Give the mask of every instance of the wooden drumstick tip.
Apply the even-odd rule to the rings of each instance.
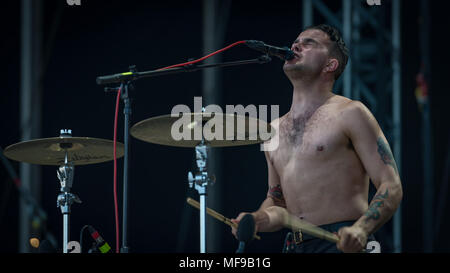
[[[40,244],[40,242],[38,238],[30,238],[29,242],[32,247],[34,248],[38,248]]]

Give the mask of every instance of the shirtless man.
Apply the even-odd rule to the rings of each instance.
[[[271,206],[283,207],[292,214],[306,221],[336,233],[341,240],[336,244],[313,238],[306,240],[304,236],[296,239],[298,252],[358,252],[365,249],[368,237],[390,219],[399,205],[403,195],[401,183],[396,165],[388,143],[376,120],[368,109],[362,103],[332,93],[333,85],[343,71],[348,59],[347,49],[338,31],[327,25],[320,25],[309,28],[302,32],[292,44],[291,49],[295,54],[295,58],[285,62],[283,69],[293,86],[292,106],[287,114],[272,122],[275,128],[279,124],[279,146],[275,151],[265,152],[268,169],[268,195],[258,210],[252,213],[255,220],[257,232],[268,232],[280,230],[283,225],[268,214]],[[369,177],[377,190],[370,204],[368,199]],[[233,222],[238,223],[246,213],[242,212]],[[236,237],[236,228],[231,231]],[[297,236],[302,233],[293,233]]]

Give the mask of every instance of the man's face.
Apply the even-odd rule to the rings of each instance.
[[[283,67],[284,71],[290,74],[300,72],[312,75],[319,75],[328,62],[329,56],[329,52],[328,48],[331,42],[327,34],[320,30],[314,29],[303,31],[292,44],[291,49],[294,53],[295,57],[293,59],[286,61]]]

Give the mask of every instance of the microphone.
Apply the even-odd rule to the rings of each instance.
[[[271,56],[275,56],[279,58],[284,61],[286,60],[290,60],[294,58],[294,52],[287,47],[282,47],[282,48],[269,45],[266,45],[264,42],[255,40],[246,40],[245,44],[250,48],[258,51],[262,52]]]
[[[253,238],[255,230],[255,224],[254,217],[250,214],[246,214],[239,223],[237,231],[237,237],[239,241],[239,246],[236,252],[237,253],[242,253],[244,252],[245,244],[251,241]]]
[[[97,248],[99,249],[101,253],[108,253],[111,249],[111,248],[107,242],[101,237],[97,230],[96,230],[91,226],[89,224],[88,229],[88,230],[92,238],[95,240]]]

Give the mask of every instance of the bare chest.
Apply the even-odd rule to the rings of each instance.
[[[271,160],[278,172],[280,174],[294,162],[299,166],[313,166],[314,163],[322,164],[329,160],[333,160],[339,153],[339,149],[349,148],[349,141],[343,132],[339,122],[339,115],[330,111],[323,110],[302,116],[297,119],[291,119],[287,116],[280,122],[279,131],[279,145],[277,149],[271,153]]]

